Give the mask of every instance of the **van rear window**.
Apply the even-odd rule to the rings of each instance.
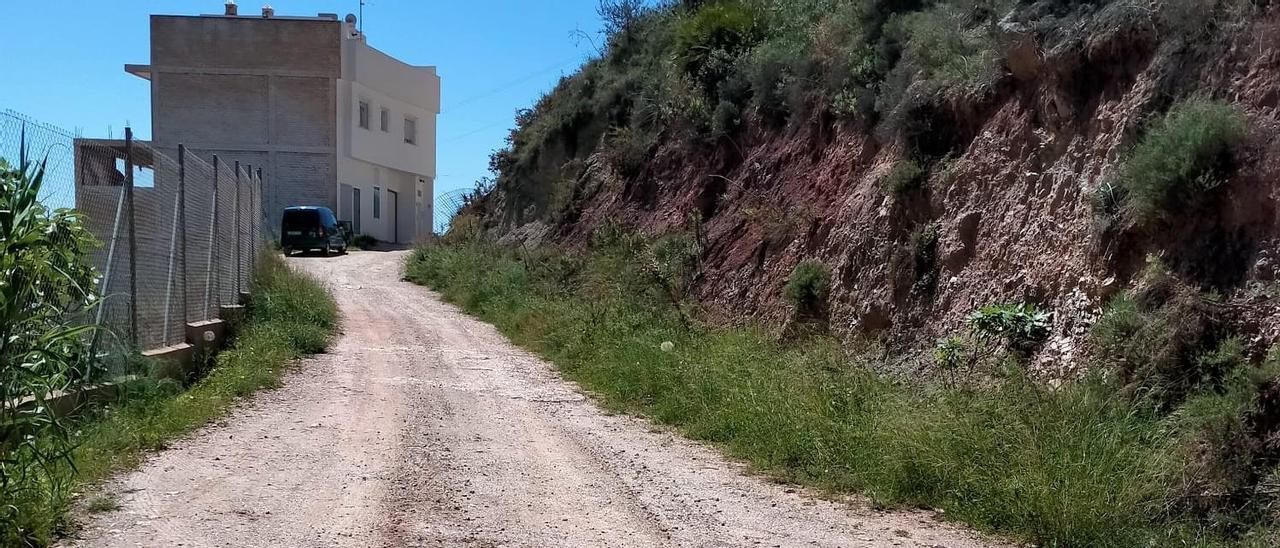
[[[314,210],[302,210],[298,211],[290,211],[285,213],[283,219],[284,230],[314,230],[320,225],[318,212]]]

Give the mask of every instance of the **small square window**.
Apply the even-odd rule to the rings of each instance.
[[[417,144],[416,120],[412,118],[405,118],[404,123],[404,139],[407,144]]]
[[[370,129],[370,107],[368,101],[360,101],[358,108],[358,124],[360,128],[366,129]]]
[[[389,109],[385,108],[381,108],[380,113],[380,127],[381,131],[385,132],[389,132],[389,119],[390,113]]]

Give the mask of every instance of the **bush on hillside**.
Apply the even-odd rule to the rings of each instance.
[[[651,267],[659,283],[668,294],[669,298],[678,306],[688,297],[700,265],[702,250],[696,238],[688,234],[672,234],[660,239],[652,245],[649,251],[652,260]]]
[[[1134,394],[1139,394],[1161,410],[1172,410],[1201,385],[1215,386],[1231,367],[1205,353],[1217,347],[1221,322],[1212,297],[1205,295],[1178,280],[1157,260],[1152,259],[1144,270],[1134,291],[1112,298],[1091,330],[1090,340],[1100,364],[1112,367]]]
[[[920,292],[930,292],[935,288],[938,275],[938,251],[940,236],[938,225],[930,224],[921,228],[912,235],[911,245],[912,249],[914,282],[913,289]]]
[[[739,64],[743,79],[749,83],[753,104],[756,110],[765,121],[775,124],[786,121],[790,107],[788,98],[792,95],[792,88],[798,85],[796,74],[804,54],[803,46],[794,40],[782,39],[774,39],[762,43],[743,58]]]
[[[477,240],[483,235],[483,227],[481,219],[476,215],[468,213],[458,213],[450,222],[448,230],[444,234],[443,239],[452,243],[458,243]]]
[[[1048,337],[1051,324],[1051,313],[1039,310],[1034,304],[994,304],[985,306],[971,314],[967,320],[970,327],[980,336],[990,339],[1003,341],[1012,351],[1026,353],[1031,351]]]
[[[1258,366],[1249,363],[1242,338],[1233,336],[1222,340],[1212,349],[1199,355],[1195,362],[1210,376],[1217,370],[1219,380],[1211,386],[1192,394],[1170,417],[1170,428],[1175,434],[1174,458],[1169,469],[1169,481],[1175,488],[1171,498],[1171,509],[1180,514],[1189,515],[1229,534],[1239,534],[1242,522],[1268,520],[1280,506],[1280,493],[1274,489],[1279,479],[1272,439],[1276,436],[1274,390],[1280,375],[1280,347],[1273,348],[1268,359]]]
[[[891,194],[900,196],[921,188],[927,174],[923,166],[916,159],[908,157],[900,160],[893,166],[891,170],[882,177],[879,182],[882,189]]]
[[[991,83],[999,76],[999,56],[996,42],[986,19],[975,17],[975,13],[949,3],[941,3],[922,11],[905,14],[894,19],[888,29],[889,34],[899,40],[902,46],[902,58],[895,70],[909,74],[909,81],[921,81],[927,83],[929,89],[940,90],[954,88],[969,90]]]
[[[784,295],[796,308],[801,315],[816,313],[824,305],[830,290],[830,271],[822,262],[815,260],[807,260],[800,263],[793,269],[784,288]]]
[[[629,127],[620,127],[612,130],[603,138],[601,150],[603,155],[616,170],[624,177],[630,178],[640,174],[650,159],[650,153],[656,141],[655,136],[647,132]]]
[[[1175,104],[1169,112],[1154,123],[1127,156],[1119,168],[1118,183],[1123,187],[1130,211],[1136,221],[1144,223],[1167,220],[1200,204],[1221,184],[1230,164],[1230,151],[1243,139],[1248,127],[1247,119],[1238,107],[1218,101],[1197,97]]]
[[[726,79],[740,53],[760,39],[760,29],[755,11],[744,2],[722,1],[703,6],[678,24],[675,40],[676,56],[686,74],[695,80],[707,96],[712,97],[720,82]]]

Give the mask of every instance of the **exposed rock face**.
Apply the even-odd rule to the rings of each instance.
[[[906,346],[925,346],[957,328],[974,309],[993,302],[1033,302],[1054,312],[1054,333],[1038,361],[1067,375],[1077,346],[1105,300],[1127,286],[1149,253],[1160,255],[1191,282],[1243,303],[1256,349],[1280,338],[1274,300],[1249,301],[1247,288],[1275,282],[1280,265],[1280,9],[1266,8],[1195,48],[1175,40],[1164,40],[1142,13],[1114,4],[1076,26],[1030,9],[1002,20],[1006,76],[984,95],[946,101],[932,107],[934,129],[924,147],[937,161],[922,190],[891,196],[877,182],[905,157],[909,144],[857,122],[840,122],[822,114],[778,130],[753,121],[735,138],[713,146],[692,146],[681,140],[660,141],[648,167],[630,180],[595,165],[579,182],[575,212],[559,229],[559,239],[579,243],[604,222],[623,223],[654,234],[686,228],[690,211],[701,217],[708,242],[697,294],[721,320],[734,321],[748,316],[780,326],[789,312],[780,291],[793,267],[801,260],[818,257],[833,269],[830,326],[847,335],[886,333]],[[1247,144],[1235,156],[1237,168],[1211,209],[1154,233],[1134,229],[1115,237],[1099,236],[1092,196],[1151,117],[1191,89],[1236,103],[1249,115],[1251,129]]]

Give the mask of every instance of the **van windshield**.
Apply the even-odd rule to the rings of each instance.
[[[319,213],[314,210],[298,210],[286,212],[283,218],[283,223],[285,231],[314,231],[320,224]]]

